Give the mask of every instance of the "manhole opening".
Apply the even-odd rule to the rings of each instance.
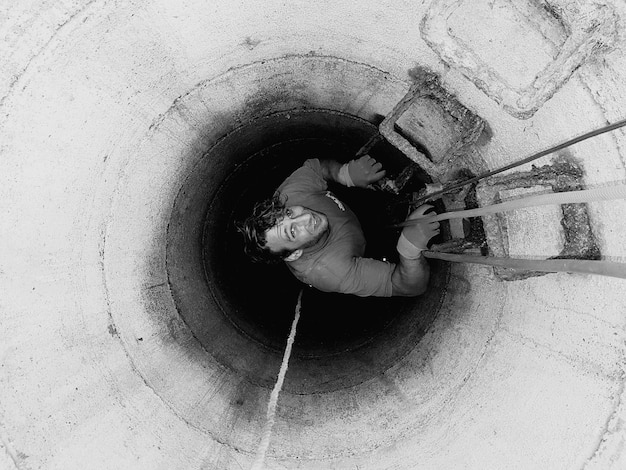
[[[284,178],[309,158],[334,159],[341,162],[349,161],[356,152],[376,131],[376,126],[354,116],[323,110],[308,110],[281,114],[265,119],[262,126],[249,125],[226,137],[219,147],[220,152],[233,152],[230,156],[222,154],[220,158],[239,162],[225,178],[209,204],[203,236],[203,261],[208,285],[222,311],[240,332],[271,349],[282,350],[293,318],[297,295],[303,285],[292,276],[284,265],[253,264],[244,254],[241,236],[236,231],[234,222],[247,216],[255,202],[271,195]],[[411,322],[413,332],[425,332],[438,310],[440,293],[445,283],[447,268],[435,262],[432,268],[430,292],[417,298],[361,298],[350,295],[326,293],[305,287],[298,336],[294,349],[294,356],[306,357],[332,355],[362,347],[395,325]],[[404,195],[419,190],[428,179],[427,174],[418,172],[398,196],[389,192],[350,188],[333,185],[330,189],[358,215],[368,242],[366,256],[394,261],[398,258],[395,248],[398,233],[385,227],[390,223],[404,219],[409,204],[401,201]],[[388,143],[382,142],[371,150],[370,155],[382,162],[390,177],[398,175],[409,163],[404,155]],[[205,158],[211,158],[210,151]]]

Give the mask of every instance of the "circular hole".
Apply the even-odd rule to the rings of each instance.
[[[328,126],[328,112],[319,111],[301,116],[292,112],[289,119],[298,120],[303,128],[310,126],[312,130],[297,138],[287,138],[251,154],[223,183],[206,216],[221,219],[222,235],[216,238],[216,232],[205,232],[204,264],[206,269],[218,282],[220,296],[228,307],[223,311],[235,325],[249,336],[272,348],[282,349],[293,318],[298,292],[304,287],[300,324],[294,354],[305,355],[334,354],[366,344],[396,318],[412,308],[415,300],[403,298],[362,298],[356,296],[322,292],[305,286],[293,277],[284,264],[268,265],[253,263],[244,255],[241,236],[236,232],[234,222],[247,216],[255,203],[270,196],[285,177],[309,158],[333,159],[342,162],[348,162],[375,131],[370,124],[347,116],[332,114],[335,126]],[[367,240],[366,256],[397,262],[395,246],[399,232],[387,226],[405,219],[411,192],[420,190],[427,177],[424,173],[417,173],[398,195],[388,191],[353,188],[330,184],[330,189],[357,214]],[[370,150],[372,156],[383,163],[391,178],[409,165],[405,156],[385,141]],[[224,243],[210,243],[220,238]]]
[[[272,195],[283,180],[309,158],[333,159],[342,162],[352,159],[359,148],[377,132],[377,126],[358,117],[327,110],[302,110],[272,115],[243,126],[225,137],[208,151],[186,182],[177,199],[168,231],[168,272],[173,295],[181,315],[204,348],[226,366],[245,373],[251,381],[271,384],[275,371],[267,368],[267,361],[280,360],[294,315],[297,295],[304,288],[301,315],[290,368],[290,387],[304,393],[322,389],[346,386],[362,381],[387,368],[416,347],[437,314],[448,280],[448,269],[444,263],[432,262],[429,292],[416,298],[362,298],[351,295],[327,293],[305,286],[293,277],[284,264],[270,265],[252,263],[243,252],[243,239],[235,228],[235,221],[245,219],[256,202]],[[404,220],[408,209],[406,197],[430,179],[418,168],[400,196],[387,191],[333,186],[329,188],[358,215],[367,240],[366,256],[397,261],[396,243],[399,231],[387,227],[390,223]],[[404,155],[386,142],[380,142],[369,153],[382,163],[392,179],[411,163]],[[200,259],[203,279],[194,267]]]

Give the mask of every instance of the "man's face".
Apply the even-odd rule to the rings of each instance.
[[[283,250],[287,250],[291,252],[311,246],[318,242],[326,233],[329,227],[327,217],[322,213],[300,206],[290,206],[285,209],[285,216],[278,220],[277,223],[266,232],[266,245],[271,251],[278,252]]]

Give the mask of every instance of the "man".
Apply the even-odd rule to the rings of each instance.
[[[254,260],[268,263],[284,261],[291,272],[301,281],[322,291],[338,292],[360,296],[418,296],[426,291],[430,273],[428,263],[421,253],[431,238],[439,233],[439,223],[421,223],[404,228],[397,244],[399,263],[392,263],[363,257],[366,243],[362,229],[355,214],[328,190],[328,182],[334,182],[350,187],[366,187],[385,176],[381,163],[366,155],[343,165],[334,160],[309,159],[282,183],[273,197],[256,205],[251,216],[241,224],[240,229],[244,236],[246,253]],[[431,206],[426,205],[417,209],[408,218],[413,218],[424,214]]]

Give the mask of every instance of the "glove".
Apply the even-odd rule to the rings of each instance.
[[[339,171],[339,179],[341,183],[348,187],[353,187],[355,186],[365,188],[370,184],[379,180],[385,176],[385,170],[382,170],[382,164],[378,162],[373,158],[368,155],[365,155],[357,160],[352,160],[341,167]]]
[[[431,238],[439,234],[439,222],[428,222],[426,219],[425,221],[408,226],[404,228],[399,238],[397,245],[397,250],[399,254],[408,259],[416,259],[420,257],[422,251],[427,249],[427,245]],[[422,205],[408,216],[407,220],[423,216],[429,209],[434,207],[430,205]]]

